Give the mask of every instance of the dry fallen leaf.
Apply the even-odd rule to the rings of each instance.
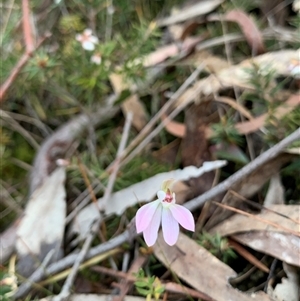
[[[204,68],[204,70],[210,73],[216,73],[220,72],[220,70],[230,67],[230,65],[228,61],[219,56],[215,55],[209,51],[207,50],[202,50],[200,51],[196,51],[188,56],[188,57],[180,61],[178,64],[187,65],[192,65],[196,67],[197,67],[203,63],[205,63]]]
[[[300,267],[300,256],[299,252],[300,246],[300,238],[292,234],[283,233],[271,231],[256,231],[247,233],[234,235],[232,237],[239,242],[255,250],[272,256],[290,264]]]
[[[264,206],[267,207],[274,204],[284,204],[284,195],[285,193],[284,188],[282,184],[280,175],[278,172],[271,177],[269,186],[268,191],[265,198],[264,202]]]
[[[267,113],[251,119],[247,121],[237,123],[235,126],[236,130],[241,134],[247,134],[252,133],[258,130],[264,126],[267,120],[269,115]],[[273,116],[278,120],[282,118],[289,113],[296,107],[300,105],[300,97],[296,94],[292,94],[285,102],[275,109]],[[186,135],[186,127],[184,124],[171,120],[170,121],[166,115],[162,116],[162,120],[168,120],[167,122],[165,127],[168,132],[173,135],[181,138]],[[214,133],[211,129],[207,128],[206,133],[207,138],[211,137]],[[243,110],[243,115],[247,114],[248,118],[251,116],[244,111]],[[241,112],[240,106],[235,108]],[[225,102],[223,96],[221,99]],[[297,149],[296,153],[298,154],[299,152]],[[220,98],[219,96],[217,100]]]
[[[167,45],[163,47],[159,48],[145,57],[143,65],[146,67],[149,67],[154,66],[162,62],[171,57],[173,57],[180,54],[181,52],[185,53],[189,53],[202,39],[203,41],[203,37],[201,34],[200,36],[194,37],[189,37],[185,39],[182,43],[182,45],[174,44]]]
[[[170,120],[166,114],[164,114],[161,119],[163,120],[161,121],[167,120],[167,123],[165,124],[165,128],[167,132],[168,132],[176,137],[178,137],[182,138],[185,136],[186,132],[186,126],[182,123],[172,120]]]
[[[139,131],[143,129],[143,128],[147,123],[148,118],[145,107],[140,100],[137,94],[133,94],[129,96],[122,102],[122,103],[121,107],[123,112],[126,117],[130,111],[131,112],[133,113],[133,117],[132,122],[133,126]],[[120,94],[123,90],[128,89],[129,89],[129,84],[127,84],[121,74],[114,73],[110,75],[110,80],[116,94]]]
[[[272,231],[284,233],[293,232],[299,232],[299,224],[295,223],[294,221],[300,222],[300,205],[272,205],[267,208],[273,210],[270,211],[265,209],[260,212],[257,216],[262,219],[276,224],[281,225],[286,229],[286,231],[277,228],[271,225],[261,221],[253,221],[253,219],[243,215],[237,214],[231,217],[225,221],[221,223],[209,231],[213,234],[218,233],[223,236],[226,236],[244,232],[255,231]],[[271,211],[276,211],[279,214],[277,214]]]
[[[230,21],[237,22],[241,28],[250,46],[251,45],[252,46],[252,50],[257,54],[261,54],[261,53],[265,52],[265,49],[261,33],[254,22],[253,21],[247,14],[242,11],[238,10],[234,10],[225,15],[226,20]]]
[[[193,18],[203,15],[204,15],[212,11],[221,4],[224,0],[205,0],[198,2],[193,5],[181,10],[168,17],[157,21],[157,25],[161,27],[170,25],[186,21]]]
[[[60,166],[51,175],[46,178],[42,186],[35,190],[29,200],[25,210],[24,216],[21,220],[17,233],[16,245],[17,253],[19,257],[17,268],[19,273],[24,276],[29,276],[40,264],[50,250],[55,249],[55,254],[51,257],[54,261],[62,255],[61,245],[63,240],[65,226],[66,206],[65,200],[66,194],[64,185],[65,177],[65,166]]]
[[[107,216],[114,214],[120,215],[128,208],[140,202],[147,202],[152,201],[164,180],[172,178],[177,181],[187,180],[192,177],[197,177],[206,172],[220,168],[226,165],[226,161],[214,161],[210,162],[204,162],[202,167],[198,168],[191,166],[185,168],[158,174],[148,179],[130,186],[112,194],[105,210]],[[92,203],[80,211],[76,217],[70,228],[70,233],[78,233],[80,238],[84,238],[90,229],[92,223],[98,215],[94,204]],[[102,198],[98,199],[98,207],[102,208]]]
[[[248,246],[258,251],[268,254],[288,263],[293,265],[300,266],[299,255],[300,241],[300,231],[299,227],[300,219],[300,205],[271,205],[268,207],[271,211],[264,209],[256,216],[264,221],[262,221],[246,216],[238,214],[233,216],[211,229],[210,234],[218,233],[222,236],[231,236],[236,240],[243,244]],[[275,223],[279,227],[274,227]],[[272,211],[279,212],[277,214]],[[299,235],[295,235],[297,232]]]
[[[269,116],[268,114],[262,114],[260,116],[248,121],[239,123],[235,126],[238,132],[242,134],[246,134],[254,132],[264,126],[265,123]],[[299,95],[295,94],[292,94],[287,100],[278,107],[276,109],[274,112],[274,118],[279,119],[283,118],[284,116],[290,112],[296,107],[300,105],[300,99]]]
[[[134,94],[130,96],[122,103],[121,107],[124,114],[126,117],[131,112],[133,115],[132,123],[136,130],[141,131],[147,123],[148,118],[147,115],[145,106],[143,104],[140,100],[137,94]]]
[[[195,241],[180,233],[179,238],[175,246],[171,247],[166,244],[163,239],[161,231],[158,236],[158,242],[153,246],[155,256],[169,269],[181,279],[205,295],[206,295],[208,300],[229,301],[272,301],[265,293],[261,292],[249,295],[241,292],[230,286],[229,279],[237,276],[234,270],[218,259],[205,249],[197,244]]]
[[[282,278],[282,282],[277,284],[274,290],[272,288],[269,283],[268,288],[268,293],[274,300],[275,301],[298,301],[299,299],[299,283],[298,270],[296,267],[289,265],[284,262],[283,263],[283,267],[285,272],[287,276],[287,278]]]
[[[265,47],[263,41],[262,35],[261,33],[252,19],[244,12],[240,10],[233,10],[231,11],[225,15],[225,20],[233,22],[235,22],[239,25],[245,36],[248,43],[251,47],[254,54],[260,54],[265,52]]]
[[[175,106],[177,106],[190,103],[202,96],[207,96],[212,95],[220,91],[220,90],[235,86],[242,88],[254,89],[253,87],[249,82],[249,74],[246,69],[252,68],[253,64],[257,66],[262,70],[273,70],[277,76],[291,76],[291,71],[289,70],[290,62],[293,60],[297,60],[300,54],[300,50],[281,50],[276,52],[269,52],[265,54],[257,56],[253,58],[244,60],[240,64],[229,67],[198,81],[191,88],[187,89],[177,101]]]

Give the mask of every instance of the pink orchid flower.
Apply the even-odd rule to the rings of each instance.
[[[161,222],[162,224],[163,237],[167,244],[171,246],[176,243],[179,235],[179,223],[184,228],[191,231],[195,231],[195,223],[191,212],[183,206],[176,204],[175,193],[171,193],[170,189],[166,186],[173,180],[168,180],[163,186],[163,190],[158,191],[157,194],[158,199],[141,207],[136,214],[136,223],[137,233],[143,232],[144,240],[148,246],[152,246],[156,242],[160,225]]]
[[[85,50],[92,51],[95,49],[95,45],[98,44],[98,38],[92,34],[92,30],[90,29],[85,29],[83,33],[81,34],[77,34],[76,36],[76,40],[80,42]]]

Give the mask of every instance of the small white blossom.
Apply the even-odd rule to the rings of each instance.
[[[81,34],[77,34],[76,36],[76,40],[80,42],[85,50],[92,51],[95,49],[95,45],[98,44],[98,38],[92,34],[92,30],[90,29],[85,29],[83,33]]]
[[[91,58],[91,62],[96,64],[99,65],[101,64],[102,60],[101,54],[100,53],[96,53],[92,55]]]

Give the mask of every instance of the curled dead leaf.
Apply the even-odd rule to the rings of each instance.
[[[228,21],[235,22],[239,25],[245,36],[248,43],[251,47],[254,54],[261,54],[265,52],[265,47],[263,41],[262,35],[254,21],[253,21],[251,17],[241,10],[233,10],[231,11],[225,15],[225,19]]]

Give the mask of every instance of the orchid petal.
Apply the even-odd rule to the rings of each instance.
[[[82,42],[83,40],[83,36],[81,34],[77,34],[75,37],[77,41]]]
[[[169,208],[171,212],[174,219],[184,228],[191,231],[195,231],[195,222],[193,216],[190,211],[183,206],[176,204],[173,205],[169,207]]]
[[[165,199],[166,195],[167,194],[163,191],[161,190],[157,192],[157,196],[160,201],[163,201]]]
[[[83,43],[82,41],[82,46],[85,50],[92,51],[96,48],[95,47],[94,43],[93,43],[89,41],[84,41]]]
[[[99,41],[97,37],[92,35],[92,36],[89,37],[89,41],[94,44],[98,44],[98,40]]]
[[[178,223],[173,216],[170,210],[168,209],[164,209],[162,213],[162,227],[164,240],[165,240],[167,244],[171,246],[175,244],[177,241],[179,233],[179,227]]]
[[[83,35],[90,36],[92,35],[92,30],[90,28],[86,28],[88,29],[85,29],[83,33],[85,34]]]
[[[153,246],[157,239],[158,234],[158,230],[160,226],[161,217],[162,213],[162,206],[158,206],[155,212],[149,225],[143,232],[144,239],[146,243],[149,247],[152,246]]]
[[[139,233],[145,230],[150,225],[151,221],[154,217],[154,215],[158,206],[159,206],[160,202],[161,201],[157,200],[156,201],[149,203],[139,208],[136,214],[136,223],[137,233]]]

